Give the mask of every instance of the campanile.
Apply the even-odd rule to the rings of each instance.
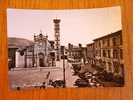
[[[62,20],[58,19],[54,19],[53,22],[54,22],[54,26],[55,36],[55,42],[56,56],[56,61],[60,61],[60,57],[61,59],[60,54],[60,21]]]

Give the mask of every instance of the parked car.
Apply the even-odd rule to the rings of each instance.
[[[74,74],[79,74],[77,73],[81,70],[81,66],[78,64],[72,64],[74,72]]]
[[[49,80],[49,85],[53,86],[54,88],[58,88],[62,87],[62,89],[65,85],[65,82],[62,80],[54,80],[56,81]]]
[[[80,87],[90,87],[90,86],[87,80],[82,79],[78,79],[76,80],[74,85]]]

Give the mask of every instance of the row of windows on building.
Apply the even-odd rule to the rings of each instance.
[[[96,50],[94,55],[96,56],[103,57],[111,58],[118,59],[123,59],[123,49],[99,49],[101,50]]]
[[[106,47],[115,46],[122,45],[122,36],[118,36],[110,38],[105,39],[107,38],[104,39],[104,38],[100,40],[95,43],[95,48],[101,48]]]

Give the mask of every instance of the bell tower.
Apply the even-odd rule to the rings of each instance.
[[[55,42],[56,56],[56,61],[60,61],[60,57],[61,59],[60,54],[60,19],[53,19],[54,24],[55,38]]]

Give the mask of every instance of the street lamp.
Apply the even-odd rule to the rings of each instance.
[[[64,45],[62,49],[64,49],[62,51],[63,55],[62,59],[63,57],[63,77],[64,85],[64,89],[66,86],[66,82],[65,75],[66,77],[65,72],[65,55],[64,54],[65,48]]]

